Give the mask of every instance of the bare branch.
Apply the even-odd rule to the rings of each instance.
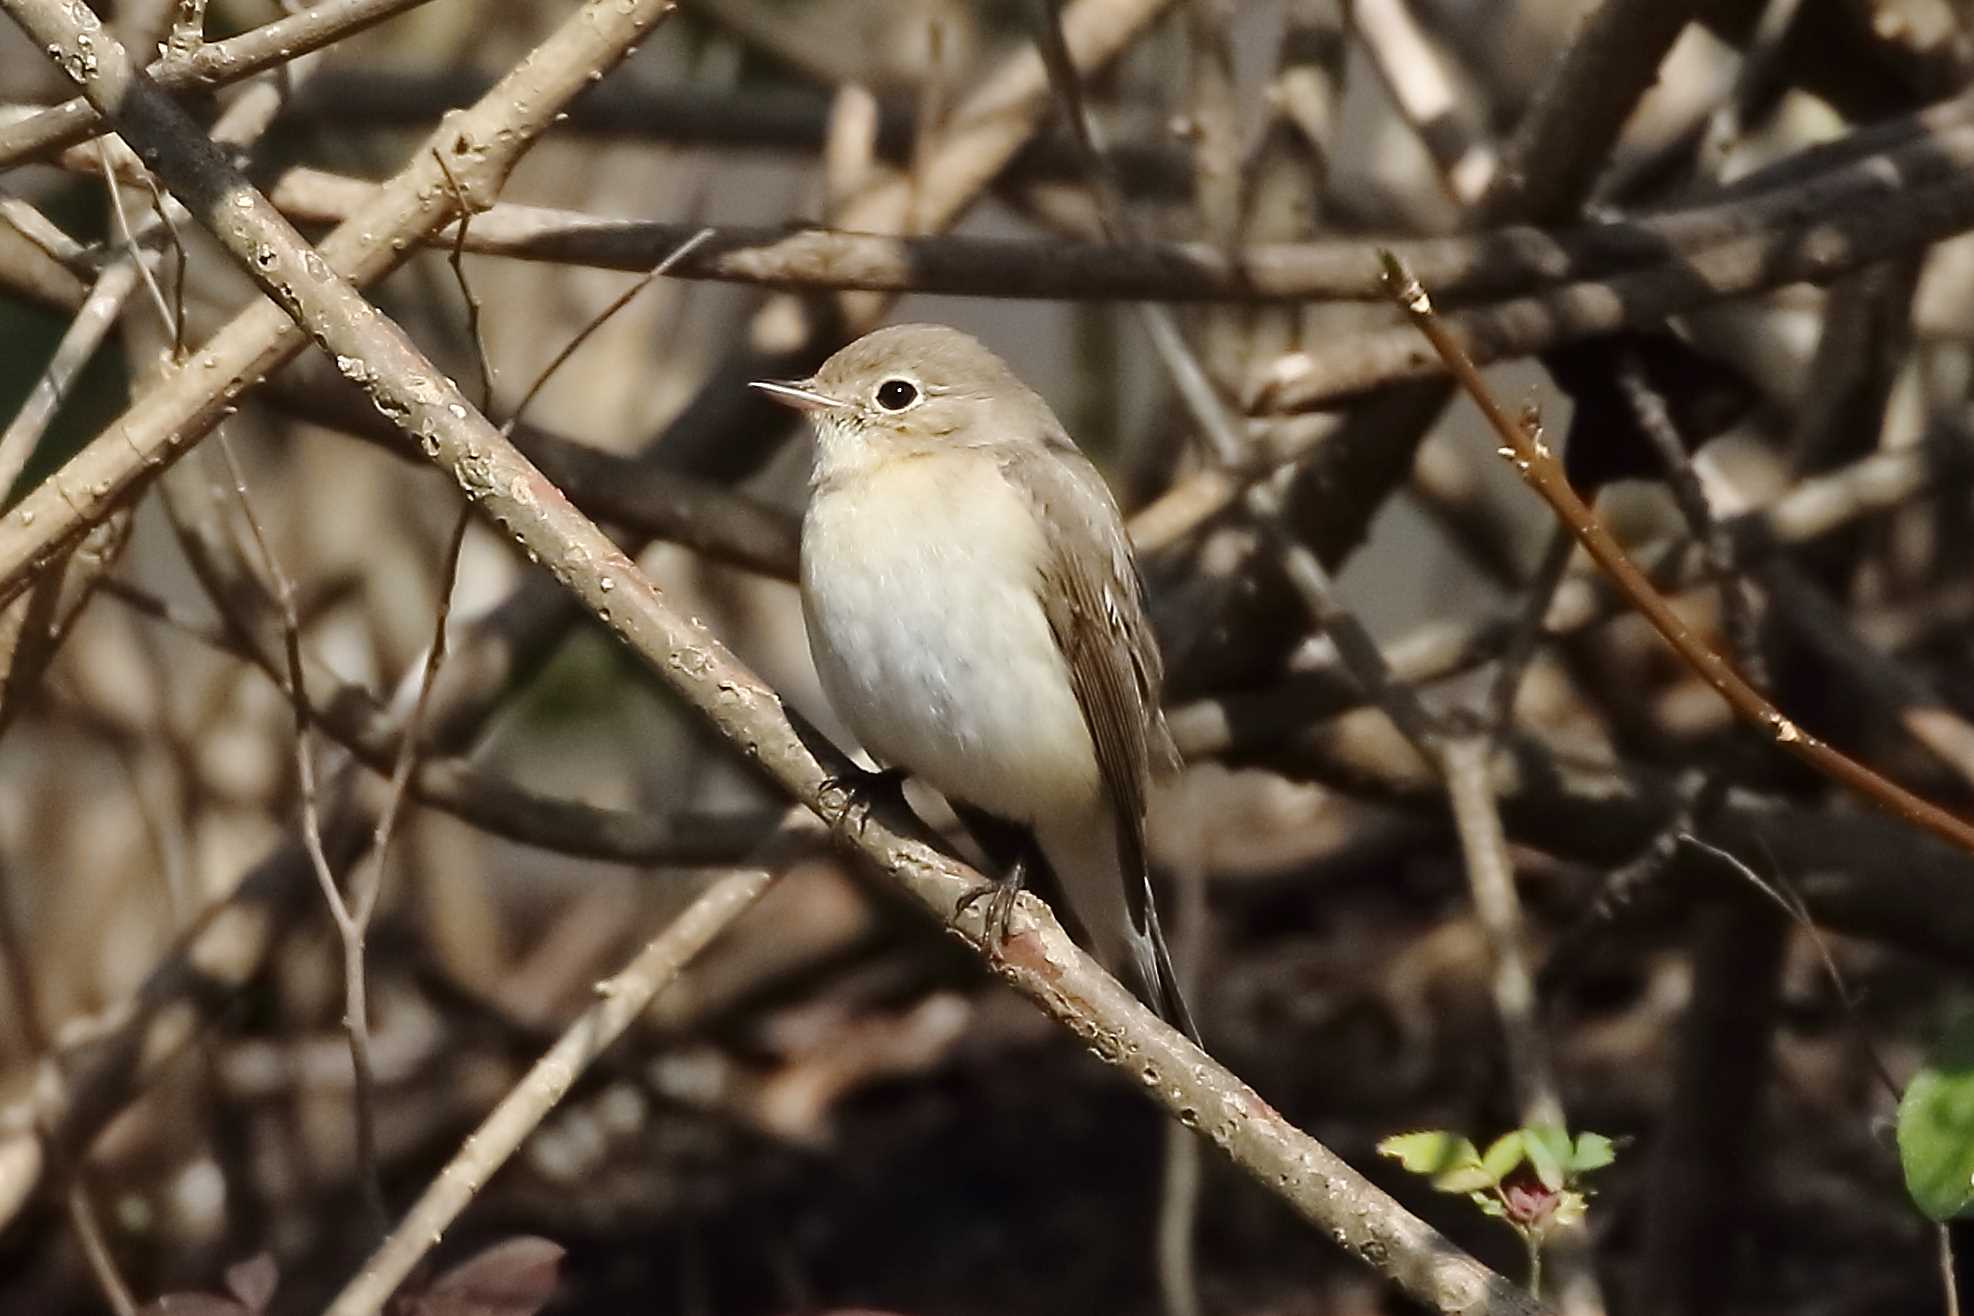
[[[454,117],[311,255],[317,263],[366,284],[400,263],[410,239],[436,230],[453,217],[452,194],[430,153],[444,154],[461,189],[476,206],[489,203],[520,156],[552,122],[559,107],[589,84],[591,74],[611,64],[668,11],[661,0],[644,0],[627,10],[600,0],[590,0],[474,107]],[[272,304],[257,303],[241,313],[194,355],[188,368],[145,395],[108,431],[33,492],[0,525],[0,603],[15,595],[37,566],[122,500],[135,483],[170,461],[205,433],[248,386],[300,351],[307,338]],[[208,219],[228,205],[227,196],[180,197]]]
[[[237,81],[323,47],[426,2],[422,0],[321,0],[308,8],[225,41],[204,43],[187,55],[158,60],[150,70],[160,86],[169,90],[217,86]],[[39,157],[87,139],[103,130],[103,118],[80,96],[21,121],[0,126],[0,169]]]
[[[656,994],[672,982],[700,951],[744,913],[768,887],[775,873],[769,867],[739,870],[717,879],[685,912],[657,935],[617,974],[596,984],[597,1001],[577,1018],[466,1141],[362,1269],[325,1310],[329,1316],[367,1316],[378,1311],[479,1190],[561,1100],[591,1063],[645,1012]]]
[[[1737,184],[1730,192],[1676,209],[1545,228],[1511,226],[1450,238],[1371,237],[1225,247],[1197,242],[1090,243],[1058,239],[890,236],[841,228],[716,226],[706,244],[674,269],[673,276],[780,287],[935,292],[977,296],[1180,301],[1378,300],[1382,295],[1375,249],[1389,247],[1449,304],[1473,302],[1633,272],[1667,271],[1693,254],[1745,239],[1772,253],[1800,244],[1819,225],[1847,212],[1873,218],[1905,211],[1914,188],[1960,181],[1974,161],[1973,101],[1962,100],[1898,122],[1900,132],[1854,133],[1864,154],[1833,159],[1830,145],[1811,148]],[[634,271],[645,271],[700,227],[503,202],[477,216],[464,245],[477,253]],[[299,166],[282,175],[271,196],[297,222],[340,222],[363,202],[370,183]],[[455,235],[434,232],[419,239],[437,247],[451,244]]]
[[[173,104],[132,69],[114,40],[83,28],[54,0],[7,0],[7,10],[44,44],[55,47],[92,102],[113,109],[120,133],[155,155],[155,167],[258,283],[331,351],[361,364],[367,390],[475,500],[529,548],[677,694],[796,798],[833,824],[852,806],[827,785],[848,766],[832,751],[819,759],[774,692],[746,670],[702,627],[677,613],[615,544],[577,513],[390,321],[382,318],[310,251],[270,204],[196,134]],[[1474,1263],[1311,1139],[1294,1131],[1233,1077],[1137,1003],[1081,954],[1029,900],[997,967],[1022,990],[1093,1041],[1100,1054],[1133,1070],[1181,1122],[1201,1127],[1224,1150],[1348,1249],[1423,1301],[1450,1312],[1529,1311],[1529,1302],[1506,1281]],[[844,835],[935,914],[950,923],[980,878],[859,810],[859,825]],[[94,35],[94,65],[75,58],[84,35]]]
[[[1503,446],[1501,450],[1532,489],[1538,492],[1629,599],[1688,665],[1733,707],[1738,716],[1763,732],[1776,746],[1900,818],[1962,848],[1974,851],[1974,827],[1888,780],[1805,731],[1747,683],[1734,666],[1699,639],[1570,488],[1559,461],[1543,442],[1540,430],[1516,422],[1507,415],[1456,339],[1444,329],[1422,288],[1395,264],[1391,265],[1394,295],[1479,407]]]

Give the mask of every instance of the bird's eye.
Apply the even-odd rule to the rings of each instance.
[[[889,411],[900,411],[912,405],[918,399],[919,391],[913,383],[903,378],[890,378],[880,384],[875,395],[878,405]]]

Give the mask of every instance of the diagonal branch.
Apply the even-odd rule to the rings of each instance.
[[[358,1273],[326,1309],[327,1316],[365,1316],[378,1311],[484,1184],[519,1148],[595,1059],[642,1015],[654,999],[708,945],[757,901],[774,879],[772,866],[741,868],[720,877],[615,975],[596,984],[597,1000],[576,1019],[479,1126]]]
[[[462,192],[475,207],[490,204],[519,158],[552,123],[560,107],[590,84],[591,75],[613,64],[670,10],[663,0],[639,0],[628,7],[591,0],[472,108],[449,118],[407,165],[309,254],[311,266],[293,272],[312,281],[332,269],[361,284],[376,281],[402,261],[411,240],[440,228],[453,217],[455,198],[433,153],[442,153]],[[19,503],[0,527],[0,604],[17,594],[36,569],[118,505],[131,490],[203,436],[250,385],[299,352],[308,338],[274,305],[256,301],[194,353],[188,365],[135,403],[102,435]],[[62,62],[69,71],[96,78],[104,72],[107,44],[97,36],[88,49],[71,49]],[[179,197],[202,217],[225,197]],[[186,121],[161,91],[156,98],[178,124]],[[180,139],[206,140],[187,125]],[[124,76],[141,76],[126,64]]]
[[[1974,851],[1974,826],[1910,792],[1804,730],[1751,685],[1733,665],[1699,638],[1636,566],[1608,530],[1574,492],[1537,426],[1509,418],[1459,343],[1440,322],[1423,288],[1394,262],[1390,265],[1393,294],[1477,405],[1501,444],[1500,452],[1569,527],[1590,554],[1681,658],[1745,720],[1765,733],[1776,746],[1901,819],[1963,849]]]
[[[73,1061],[72,1087],[28,1124],[49,1130],[43,1140],[28,1134],[0,1147],[0,1220],[11,1218],[46,1173],[58,1173],[138,1094],[264,963],[280,933],[311,894],[310,872],[298,841],[292,838],[267,857],[211,915],[208,926],[185,936],[150,972],[134,998],[120,1003],[98,1046]],[[475,741],[507,697],[543,663],[579,615],[569,595],[538,573],[467,625],[433,697],[428,740],[434,753],[459,753]],[[792,347],[776,336],[787,326],[770,305],[757,320],[750,347],[734,352],[696,398],[646,449],[654,464],[707,477],[753,468],[774,437],[739,381],[814,367],[842,327],[831,321],[813,322]],[[938,152],[952,161],[926,173],[918,192],[919,217],[943,225],[957,217],[1040,129],[1047,82],[1031,53],[1010,58],[961,103],[939,134]],[[1077,0],[1067,17],[1079,69],[1096,69],[1114,58],[1171,0]],[[869,226],[880,226],[894,189],[881,184],[857,199],[851,212]],[[369,803],[359,797],[332,818],[328,829],[340,838],[370,826]],[[614,44],[635,40],[637,14],[608,13],[605,30]],[[529,64],[562,67],[560,31],[531,54]],[[650,855],[709,834],[695,819],[676,841],[657,834]],[[597,25],[594,5],[573,15],[571,24]],[[700,855],[705,862],[732,862],[732,849]],[[225,980],[211,980],[203,966],[225,963]],[[113,448],[123,441],[114,429],[95,442]],[[205,386],[215,392],[233,387],[219,379]],[[245,926],[247,938],[228,935]]]
[[[375,402],[402,425],[483,511],[517,539],[644,660],[673,691],[798,801],[835,824],[850,807],[827,783],[850,767],[835,750],[811,751],[813,737],[787,715],[777,694],[738,663],[718,640],[674,608],[616,545],[573,507],[390,322],[325,265],[274,209],[139,71],[99,24],[55,0],[4,0],[7,12],[45,46],[97,106],[113,113],[117,126],[256,281],[362,381]],[[1527,1312],[1535,1307],[1506,1280],[1481,1267],[1312,1139],[1290,1126],[1245,1085],[1156,1018],[1075,948],[1035,902],[1025,901],[999,967],[1016,987],[1145,1085],[1181,1122],[1204,1130],[1226,1153],[1359,1258],[1383,1271],[1411,1295],[1441,1310]],[[862,819],[843,836],[942,920],[956,919],[961,899],[985,880],[880,818]]]

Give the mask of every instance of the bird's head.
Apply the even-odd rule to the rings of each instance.
[[[894,458],[951,446],[980,446],[1039,436],[1057,428],[1045,404],[994,353],[968,334],[940,325],[908,324],[884,328],[863,336],[835,353],[807,380],[754,382],[752,386],[776,401],[807,414],[817,436],[816,478],[820,481]]]

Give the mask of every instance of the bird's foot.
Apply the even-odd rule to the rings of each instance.
[[[1003,880],[978,887],[961,897],[955,908],[953,919],[956,926],[976,903],[986,901],[986,907],[982,924],[984,942],[990,953],[998,956],[1008,937],[1012,915],[1021,892],[1026,886],[1026,857],[1016,861]]]
[[[903,785],[907,775],[902,769],[887,768],[873,772],[852,769],[849,773],[827,777],[818,788],[819,801],[828,809],[836,799],[837,823],[852,826],[861,837],[873,811],[880,803],[905,808]]]

